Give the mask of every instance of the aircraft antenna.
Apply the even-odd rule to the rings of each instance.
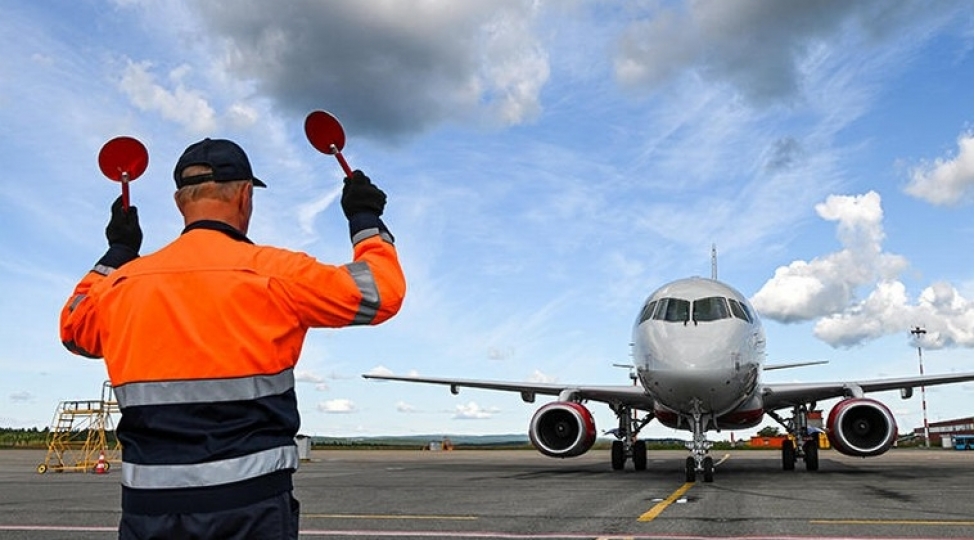
[[[717,258],[716,245],[712,243],[711,252],[711,280],[717,280],[718,273],[717,272]]]

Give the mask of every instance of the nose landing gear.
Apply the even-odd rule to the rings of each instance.
[[[705,423],[707,419],[699,412],[694,412],[692,422],[693,440],[686,445],[692,455],[685,461],[685,482],[695,482],[699,471],[704,482],[709,483],[714,481],[714,464],[713,459],[709,454],[712,443],[705,436],[706,428]]]

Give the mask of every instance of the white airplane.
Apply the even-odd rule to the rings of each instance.
[[[706,432],[756,427],[768,415],[783,426],[791,436],[782,446],[782,466],[792,471],[800,458],[808,471],[819,469],[818,432],[809,426],[808,416],[822,399],[842,398],[832,409],[824,428],[834,449],[849,456],[878,456],[891,448],[897,436],[897,424],[890,410],[878,401],[864,397],[865,393],[900,389],[903,399],[911,398],[915,387],[974,380],[973,373],[919,376],[873,380],[795,384],[762,383],[762,371],[822,363],[814,362],[764,366],[766,338],[760,321],[747,299],[732,287],[715,279],[689,278],[671,282],[658,289],[645,301],[633,328],[631,385],[605,386],[513,382],[366,374],[364,378],[447,385],[454,395],[463,387],[519,392],[524,402],[533,403],[537,394],[557,396],[556,400],[538,408],[529,425],[530,442],[544,455],[561,458],[578,456],[590,450],[597,436],[593,417],[583,401],[605,402],[617,416],[619,426],[610,432],[617,438],[611,446],[612,469],[621,470],[630,458],[638,471],[647,468],[646,442],[637,438],[642,428],[655,419],[669,428],[689,430],[692,434],[685,469],[687,482],[694,482],[699,472],[705,482],[713,482],[714,464]],[[779,410],[792,411],[789,419],[779,415]]]

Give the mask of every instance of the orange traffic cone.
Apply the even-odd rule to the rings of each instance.
[[[104,474],[108,473],[108,464],[105,457],[104,451],[101,451],[99,455],[98,460],[94,468],[94,474]]]

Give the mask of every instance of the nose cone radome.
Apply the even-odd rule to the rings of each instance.
[[[712,327],[706,330],[689,324],[652,327],[645,330],[635,344],[635,353],[639,375],[645,387],[665,406],[677,410],[692,410],[696,407],[703,413],[722,413],[742,400],[742,388],[752,364],[747,347],[746,330],[732,327],[721,329]]]

